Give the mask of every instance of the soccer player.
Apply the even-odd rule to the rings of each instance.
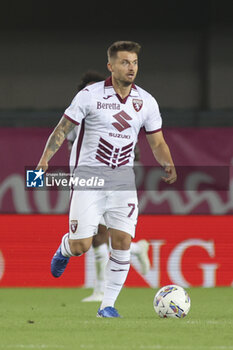
[[[85,302],[91,302],[102,301],[103,297],[104,288],[104,284],[105,268],[109,258],[109,245],[108,247],[109,240],[107,228],[105,222],[104,217],[101,217],[100,223],[98,227],[98,231],[97,235],[94,235],[92,243],[94,255],[95,268],[96,276],[93,293],[81,301]],[[146,240],[141,240],[137,242],[131,242],[131,248],[130,246],[131,255],[135,255],[140,263],[141,273],[145,274],[149,271],[150,265],[150,261],[148,256],[149,244]],[[97,72],[93,71],[87,71],[82,77],[80,83],[78,87],[78,91],[81,91],[85,87],[97,82],[105,80],[105,77]],[[79,134],[79,127],[77,126],[67,135],[68,145],[68,149],[71,150],[75,140]],[[135,161],[139,161],[139,149],[136,144],[135,151]]]
[[[46,144],[44,151],[38,164],[37,169],[47,170],[49,161],[61,146],[67,135],[76,125],[80,125],[80,133],[79,137],[72,147],[71,160],[73,165],[75,160],[74,176],[82,174],[83,167],[87,167],[100,170],[100,174],[104,176],[106,180],[101,182],[105,187],[101,190],[92,189],[87,191],[77,190],[72,192],[69,216],[69,234],[65,234],[60,245],[51,261],[51,271],[54,277],[58,277],[62,275],[71,257],[81,255],[88,251],[92,243],[93,237],[97,232],[97,228],[101,217],[104,216],[111,240],[112,249],[106,269],[106,276],[103,300],[97,313],[97,317],[121,317],[115,307],[115,303],[127,277],[130,265],[130,249],[131,239],[134,238],[138,212],[138,206],[136,190],[129,186],[134,181],[132,168],[134,157],[134,149],[140,129],[144,127],[149,144],[155,158],[164,169],[166,175],[161,178],[168,184],[175,182],[177,177],[175,167],[167,144],[164,139],[161,127],[162,123],[158,105],[155,99],[145,90],[134,84],[138,69],[138,56],[140,49],[140,44],[129,41],[119,41],[112,44],[108,49],[108,61],[107,66],[112,75],[104,81],[93,84],[85,88],[77,94],[50,136]]]

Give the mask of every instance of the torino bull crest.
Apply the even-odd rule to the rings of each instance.
[[[143,105],[143,100],[139,99],[133,99],[132,101],[134,109],[137,111],[135,112],[139,112],[141,109]]]

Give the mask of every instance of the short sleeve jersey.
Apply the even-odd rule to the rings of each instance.
[[[160,131],[162,123],[158,105],[154,97],[141,88],[133,84],[129,95],[123,99],[117,94],[112,85],[111,77],[103,81],[90,85],[82,90],[76,95],[71,104],[65,111],[64,116],[79,126],[77,137],[73,145],[71,154],[70,163],[71,166],[107,166],[113,168],[124,166],[132,166],[134,158],[134,148],[137,142],[139,131],[143,126],[146,133],[154,133]]]

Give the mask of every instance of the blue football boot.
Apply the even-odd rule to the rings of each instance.
[[[105,308],[101,310],[99,309],[97,313],[97,317],[104,318],[117,318],[115,317],[121,318],[121,317],[118,312],[114,307],[112,307],[108,306],[110,307],[105,307]]]
[[[60,277],[63,273],[68,263],[70,258],[68,257],[63,256],[61,252],[61,246],[59,246],[58,250],[57,250],[52,259],[51,264],[51,272],[54,277]]]

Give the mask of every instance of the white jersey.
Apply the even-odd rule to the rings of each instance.
[[[129,95],[123,99],[117,94],[112,85],[111,77],[104,81],[92,84],[82,90],[76,95],[71,104],[65,111],[64,116],[79,126],[76,140],[73,145],[70,160],[70,166],[74,167],[81,166],[92,166],[97,167],[102,166],[109,167],[112,169],[124,166],[133,166],[134,154],[134,148],[137,142],[138,135],[141,128],[145,128],[146,133],[154,133],[161,129],[162,122],[157,102],[150,94],[141,88],[133,84]]]

